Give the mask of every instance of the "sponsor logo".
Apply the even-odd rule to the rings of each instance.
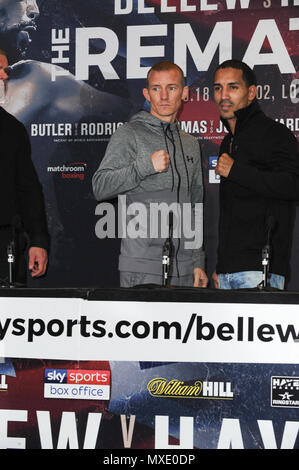
[[[147,389],[152,397],[182,398],[207,399],[233,399],[234,394],[231,389],[231,383],[229,382],[195,381],[192,385],[176,379],[167,380],[167,379],[161,377],[152,379],[148,384]]]
[[[110,371],[106,370],[101,371],[97,370],[62,369],[61,369],[45,369],[44,386],[44,398],[54,398],[96,400],[109,400],[110,396]]]
[[[54,173],[59,174],[62,179],[74,180],[74,179],[78,180],[79,179],[80,181],[84,180],[86,168],[87,167],[86,163],[78,162],[73,162],[75,163],[64,164],[55,166],[51,166],[47,167],[47,172],[50,173]]]
[[[282,407],[295,408],[299,407],[299,377],[273,376],[271,379],[271,407]]]
[[[209,159],[209,183],[213,184],[216,183],[220,183],[220,176],[218,175],[216,175],[215,170],[217,164],[218,156],[210,156]]]

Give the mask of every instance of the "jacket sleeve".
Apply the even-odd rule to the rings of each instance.
[[[94,195],[97,200],[106,200],[135,189],[143,179],[155,172],[152,162],[148,155],[142,156],[137,156],[138,150],[134,133],[127,125],[123,125],[114,133],[109,142],[103,160],[94,175],[92,181]]]
[[[205,270],[205,254],[203,246],[203,203],[204,193],[202,173],[201,155],[201,151],[198,141],[196,144],[198,154],[196,157],[196,164],[195,169],[191,183],[191,200],[194,224],[195,232],[196,248],[193,249],[192,253],[193,265],[193,269],[198,267]]]
[[[29,245],[44,248],[48,250],[49,246],[49,238],[46,215],[44,203],[43,191],[31,158],[31,148],[29,138],[26,130],[23,126],[19,128],[18,145],[16,159],[16,169],[15,173],[17,206],[17,209],[24,225],[24,228],[29,238]]]
[[[293,134],[284,126],[271,127],[271,134],[263,138],[268,139],[274,144],[271,147],[271,155],[269,159],[270,165],[269,169],[260,169],[249,164],[240,163],[237,158],[231,169],[227,179],[247,188],[259,195],[263,197],[294,201],[299,200],[299,169],[298,146],[297,141]]]

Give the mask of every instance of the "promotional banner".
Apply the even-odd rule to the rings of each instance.
[[[91,188],[91,178],[102,159],[109,139],[115,130],[130,118],[134,112],[145,106],[142,90],[149,67],[161,59],[173,60],[183,69],[190,91],[179,117],[181,128],[197,137],[202,147],[205,193],[204,216],[205,241],[208,274],[214,270],[216,258],[218,206],[218,179],[214,171],[220,143],[225,134],[213,98],[213,73],[219,63],[230,58],[242,59],[255,70],[258,80],[258,99],[263,110],[271,117],[285,124],[299,138],[299,122],[296,111],[299,99],[298,92],[298,0],[225,0],[221,1],[169,0],[91,0],[84,2],[77,0],[26,1],[6,0],[0,2],[0,47],[7,51],[11,67],[3,107],[13,114],[25,124],[31,139],[33,159],[44,189],[51,240],[51,250],[48,274],[44,279],[34,282],[34,286],[55,287],[108,285],[117,286],[119,282],[117,270],[119,240],[116,235],[102,237],[96,229],[97,225],[104,213],[104,206],[94,200]],[[296,222],[294,229],[294,239],[289,288],[295,290],[299,287],[297,262],[298,256],[298,227]]]
[[[211,303],[108,302],[68,299],[2,298],[1,303],[0,342],[2,359],[0,363],[0,449],[68,449],[169,450],[178,452],[171,458],[195,458],[183,463],[197,463],[201,455],[194,451],[206,449],[299,449],[299,367],[297,363],[299,331],[296,304],[278,305]],[[126,462],[133,466],[155,456],[145,453],[134,461]],[[117,463],[118,454],[112,453],[102,463]],[[195,454],[180,454],[184,450],[193,451]],[[133,458],[135,454],[121,454]]]
[[[181,451],[185,449],[198,451],[204,449],[299,449],[299,422],[298,417],[299,395],[299,365],[263,364],[180,363],[81,361],[77,362],[40,359],[7,359],[0,367],[0,449],[100,449],[157,449]]]
[[[103,358],[113,360],[134,361],[138,352],[139,361],[218,362],[220,357],[222,363],[258,363],[261,357],[264,363],[298,364],[299,331],[298,305],[276,305],[227,303],[223,304],[212,303],[101,301],[88,301],[83,299],[7,298],[0,298],[1,319],[0,324],[0,356],[5,357],[22,357],[71,360],[99,360]]]

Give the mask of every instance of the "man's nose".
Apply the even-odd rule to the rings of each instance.
[[[161,89],[161,99],[166,100],[168,99],[168,90],[166,89]]]
[[[221,100],[224,100],[229,98],[229,89],[227,87],[223,87],[221,90]]]
[[[39,9],[37,5],[36,0],[27,0],[26,14],[31,20],[35,20],[39,15]]]

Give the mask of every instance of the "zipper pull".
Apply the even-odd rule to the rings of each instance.
[[[233,138],[234,137],[232,137],[229,144],[229,155],[233,154],[232,153]]]

